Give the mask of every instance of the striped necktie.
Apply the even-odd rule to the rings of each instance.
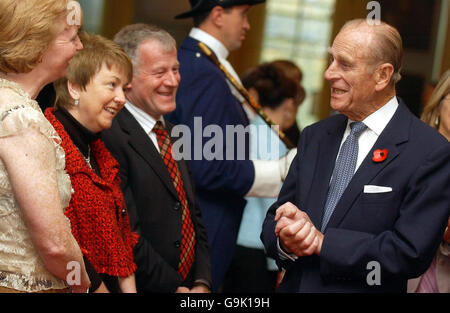
[[[358,143],[358,139],[361,134],[367,127],[363,122],[353,122],[350,124],[351,132],[344,142],[339,153],[333,172],[331,183],[329,189],[323,217],[321,230],[323,233],[335,208],[338,202],[354,174],[357,161],[359,147]]]
[[[160,149],[160,154],[168,170],[182,207],[182,226],[180,252],[180,260],[178,266],[178,271],[184,282],[194,261],[195,243],[196,243],[194,226],[192,221],[184,187],[184,186],[178,166],[172,155],[172,145],[168,133],[164,128],[161,122],[158,120],[153,129],[157,137],[158,145]]]

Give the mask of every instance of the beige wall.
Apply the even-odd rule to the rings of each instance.
[[[110,38],[122,27],[130,23],[141,22],[156,24],[170,32],[175,38],[179,45],[192,26],[192,19],[174,20],[174,16],[190,9],[189,0],[106,0],[105,4],[102,29],[101,33]],[[251,28],[241,49],[230,54],[230,60],[238,74],[242,74],[246,69],[259,63],[263,37],[265,14],[266,5],[257,5],[250,10],[249,17]],[[418,74],[424,76],[427,82],[431,81],[432,72],[435,53],[436,39],[440,2],[449,0],[438,0],[433,18],[432,40],[429,51],[411,51],[405,50],[404,61],[404,72],[410,74]],[[369,0],[336,0],[336,8],[334,16],[331,44],[332,40],[345,22],[354,18],[365,18],[368,13],[366,6]],[[318,104],[316,110],[319,118],[323,119],[329,115],[329,99],[330,95],[329,84],[325,81],[323,90],[318,97]],[[441,73],[450,68],[450,22],[445,37],[444,51],[441,68]],[[450,15],[450,4],[449,7],[449,17]]]
[[[132,0],[106,0],[104,4],[103,24],[101,34],[109,38],[113,38],[116,33],[124,26],[129,24],[133,22],[136,1]]]
[[[176,40],[178,45],[180,45],[182,41],[189,31],[192,26],[192,18],[178,20],[174,20],[174,16],[187,11],[191,9],[188,0],[136,0],[136,9],[134,18],[135,22],[140,22],[154,24],[168,31]]]
[[[445,71],[450,69],[450,21],[448,21],[446,39],[445,46],[444,50],[442,63],[441,70],[441,76]],[[448,15],[446,16],[450,17],[450,4],[448,7]],[[450,1],[450,0],[446,0],[446,1]]]
[[[403,73],[407,73],[411,75],[423,76],[426,84],[432,82],[433,65],[435,61],[435,52],[438,31],[439,21],[440,5],[440,1],[436,1],[435,9],[433,13],[430,46],[428,50],[420,51],[419,50],[405,49],[404,53],[403,62]]]

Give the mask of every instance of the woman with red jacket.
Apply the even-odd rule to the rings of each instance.
[[[133,248],[136,244],[138,236],[130,230],[128,214],[120,187],[119,166],[100,139],[100,132],[109,128],[115,115],[123,108],[125,101],[124,90],[132,78],[132,64],[126,53],[114,43],[98,35],[84,34],[81,38],[85,49],[77,54],[70,64],[65,78],[55,83],[56,97],[55,108],[48,108],[44,114],[62,139],[61,145],[66,153],[66,171],[70,176],[74,192],[65,214],[70,220],[73,234],[81,248],[84,255],[92,265],[96,273],[90,275],[92,281],[97,281],[97,291],[107,291],[105,287],[112,292],[136,292],[134,273],[137,267],[133,259]]]

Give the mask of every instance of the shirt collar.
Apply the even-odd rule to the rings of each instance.
[[[202,42],[208,46],[217,56],[218,58],[227,59],[229,52],[227,48],[217,39],[206,32],[198,28],[195,27],[190,30],[189,36],[197,40]]]
[[[378,136],[380,135],[395,113],[398,107],[398,99],[394,96],[383,106],[364,119],[362,122],[371,130]],[[351,123],[355,121],[348,119],[347,127]]]
[[[126,109],[131,113],[142,127],[147,134],[151,133],[152,130],[156,123],[156,120],[151,116],[138,107],[128,101],[127,101],[125,105]],[[159,120],[165,127],[165,122],[163,117],[161,116]]]

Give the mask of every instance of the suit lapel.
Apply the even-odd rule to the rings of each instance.
[[[339,139],[343,136],[347,123],[347,118],[342,116],[337,126],[331,127],[327,129],[323,140],[319,143],[318,156],[318,161],[316,165],[316,173],[320,173],[320,175],[315,175],[311,189],[312,191],[317,190],[318,194],[313,192],[307,207],[312,209],[306,212],[315,226],[320,227],[323,215],[323,210],[327,196],[330,181],[341,140]]]
[[[331,217],[327,227],[337,227],[353,204],[356,199],[363,191],[364,185],[368,184],[375,178],[378,173],[396,158],[401,151],[399,145],[408,140],[409,126],[411,122],[411,115],[403,103],[399,99],[399,107],[391,120],[387,125],[370,151],[358,169],[344,192],[335,209]],[[372,160],[373,152],[377,149],[388,149],[388,157],[382,162],[377,163]]]
[[[173,195],[178,198],[176,191],[173,185],[173,183],[166,166],[163,161],[159,153],[151,140],[139,124],[127,109],[124,107],[117,117],[119,124],[124,132],[128,133],[129,137],[128,141],[132,149],[134,149],[148,164],[155,172]]]

